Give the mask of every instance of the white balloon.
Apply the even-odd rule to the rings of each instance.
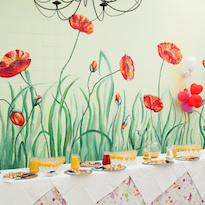
[[[184,62],[185,65],[190,72],[191,72],[196,68],[197,64],[197,59],[194,57],[192,56],[190,56],[186,58]]]

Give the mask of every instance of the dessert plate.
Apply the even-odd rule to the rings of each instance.
[[[103,165],[105,166],[101,166],[93,168],[93,170],[98,171],[106,171],[110,172],[115,171],[120,171],[126,169],[126,166],[118,165]]]
[[[39,176],[37,174],[33,173],[19,172],[11,172],[8,174],[6,174],[2,177],[13,179],[19,180],[22,179],[28,179],[33,178]]]
[[[150,161],[143,161],[142,164],[147,165],[162,165],[173,164],[174,162],[175,161],[167,160],[152,160]]]
[[[94,167],[102,165],[101,164],[101,162],[100,162],[86,161],[85,162],[81,162],[80,165],[82,167]]]
[[[186,161],[192,161],[199,160],[199,157],[191,156],[180,156],[182,157],[178,157],[174,158],[177,160]]]
[[[64,171],[65,174],[72,175],[88,175],[92,173],[92,170],[86,169],[78,169],[76,170],[71,169]]]

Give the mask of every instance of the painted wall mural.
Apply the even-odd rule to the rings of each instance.
[[[158,69],[159,73],[158,82],[146,82],[157,85],[157,94],[144,92],[138,88],[136,93],[135,88],[129,92],[133,93],[134,100],[130,108],[131,112],[127,114],[127,109],[129,105],[125,88],[123,93],[116,92],[115,83],[118,77],[117,73],[121,73],[123,80],[129,82],[133,80],[140,72],[135,61],[125,52],[117,62],[119,69],[114,69],[109,60],[111,56],[100,50],[98,59],[94,59],[84,68],[88,74],[88,78],[81,79],[65,74],[74,55],[76,48],[81,46],[79,42],[80,35],[89,35],[92,39],[92,35],[95,31],[94,23],[82,14],[75,14],[69,18],[69,24],[76,36],[70,55],[56,78],[56,82],[51,84],[43,94],[39,91],[44,82],[33,83],[29,68],[32,63],[32,58],[27,50],[15,49],[6,53],[2,58],[0,64],[0,78],[9,78],[8,85],[10,92],[7,98],[0,98],[0,120],[1,133],[0,144],[1,153],[0,158],[0,169],[27,167],[31,158],[36,157],[40,158],[62,156],[66,156],[66,163],[70,162],[71,154],[79,154],[82,161],[87,160],[101,160],[105,151],[137,150],[141,156],[143,147],[149,142],[157,142],[164,153],[167,146],[175,144],[200,144],[205,148],[205,128],[203,90],[203,86],[196,81],[188,87],[180,88],[176,97],[171,91],[171,84],[169,89],[164,89],[161,84],[162,74],[165,69],[174,69],[174,66],[180,64],[183,59],[183,54],[178,46],[173,42],[160,42],[155,50],[162,62]],[[20,76],[24,86],[17,87],[9,80],[16,75]],[[193,71],[195,58],[188,58],[187,67],[189,72],[185,77]],[[86,87],[75,86],[78,81],[86,81]],[[170,64],[171,68],[166,68],[164,64]],[[47,97],[52,94],[52,100]],[[201,67],[205,64],[203,60]],[[6,117],[4,114],[6,109]]]

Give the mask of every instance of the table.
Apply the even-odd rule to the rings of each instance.
[[[57,175],[53,177],[46,177],[45,174],[40,172],[38,177],[33,179],[21,180],[4,179],[3,175],[9,171],[28,171],[28,169],[10,170],[2,170],[0,177],[0,205],[13,205],[17,204],[26,205],[33,204],[37,205],[43,204],[43,198],[48,198],[56,204],[71,205],[90,205],[98,204],[102,205],[109,204],[130,204],[134,205],[143,204],[151,205],[166,204],[203,204],[205,197],[205,150],[202,150],[200,160],[194,161],[179,161],[175,160],[174,164],[161,166],[147,165],[142,164],[142,157],[137,157],[137,164],[133,166],[128,166],[124,171],[108,172],[96,171],[89,175],[85,176],[71,176],[64,174],[64,170],[68,169],[70,165],[66,164],[61,167]]]

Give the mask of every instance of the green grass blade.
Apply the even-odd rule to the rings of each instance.
[[[33,143],[32,148],[32,153],[34,158],[36,155],[35,151],[37,146],[37,141],[38,143],[39,137],[42,135],[40,134],[44,134],[44,133],[48,135],[49,136],[50,136],[49,132],[45,131],[40,131],[36,137]]]
[[[55,116],[54,118],[55,108],[57,103],[55,99],[57,99],[60,92],[60,87],[62,83],[68,76],[65,76],[61,81],[57,88],[56,95],[54,100],[50,109],[48,123],[48,127],[50,139],[50,146],[51,156],[54,157],[55,157],[56,153],[55,154],[54,138],[54,124]]]
[[[18,152],[18,167],[23,167],[27,167],[28,157],[27,156],[26,149],[25,145],[23,141],[21,141]],[[21,161],[23,157],[22,154],[23,153],[25,158],[24,162],[25,163],[21,166]]]
[[[66,88],[63,93],[63,98],[63,99],[62,99],[61,98],[60,105],[58,115],[58,123],[57,138],[57,146],[58,156],[62,156],[62,151],[61,147],[62,141],[62,112],[64,101],[65,100],[62,100],[65,99],[68,93],[68,92],[70,89],[74,84],[77,80],[78,79],[76,79],[72,81]],[[67,109],[66,114],[70,116],[70,111],[68,110]],[[66,118],[67,120],[67,115]],[[70,127],[71,129],[71,126]]]

